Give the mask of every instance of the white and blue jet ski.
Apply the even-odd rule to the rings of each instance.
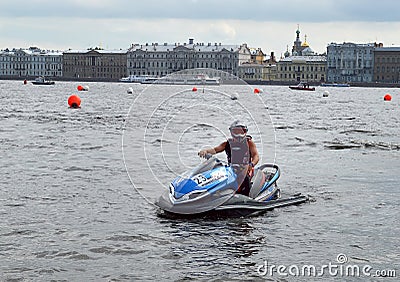
[[[200,216],[204,215],[227,216],[237,217],[257,214],[271,210],[275,208],[304,203],[308,200],[308,196],[298,194],[285,198],[281,198],[281,192],[277,185],[277,181],[280,176],[280,168],[275,164],[264,164],[255,168],[253,175],[250,180],[250,191],[248,196],[237,193],[239,185],[237,181],[237,176],[235,172],[235,168],[220,160],[213,155],[192,170],[182,175],[175,178],[169,186],[169,191],[165,191],[155,204],[163,210],[164,215],[179,216]]]

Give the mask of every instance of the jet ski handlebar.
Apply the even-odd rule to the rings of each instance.
[[[203,157],[207,160],[213,157],[213,154],[209,153],[208,153]]]

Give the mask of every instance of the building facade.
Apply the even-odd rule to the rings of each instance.
[[[264,79],[264,66],[263,64],[251,63],[246,63],[239,66],[238,70],[238,74],[237,76],[242,79],[248,81],[260,81]]]
[[[251,62],[248,63],[246,62],[239,66],[238,71],[238,77],[246,81],[276,81],[276,60],[273,51],[270,56],[266,55],[262,52],[260,48],[258,49],[249,50],[252,52]]]
[[[262,48],[250,48],[250,55],[251,53],[250,63],[261,64],[265,61],[265,58],[266,56],[261,49]]]
[[[375,82],[392,83],[400,83],[400,47],[379,47],[374,50],[374,64],[373,79]]]
[[[238,77],[246,81],[272,81],[276,80],[276,65],[267,64],[263,63],[262,64],[254,63],[245,63],[238,67]]]
[[[128,49],[127,56],[127,75],[141,75],[164,76],[182,70],[196,68],[208,68],[226,72],[230,74],[237,75],[239,66],[246,62],[250,62],[251,58],[251,54],[249,49],[246,44],[238,45],[225,45],[214,43],[215,44],[194,43],[193,39],[189,39],[188,43],[181,44],[177,43],[172,45],[165,43],[161,45],[157,43],[147,44],[143,45],[135,44]]]
[[[326,56],[322,55],[315,55],[311,56],[291,56],[281,59],[277,64],[277,72],[276,79],[280,81],[290,82],[297,81],[297,82],[304,81],[317,83],[325,81],[326,71]]]
[[[28,49],[12,49],[11,51],[7,49],[0,52],[0,76],[12,78],[13,77],[35,77],[42,76],[55,78],[63,76],[63,59],[62,52],[56,51],[42,50],[36,47],[31,47]]]
[[[79,51],[70,50],[63,53],[63,76],[66,78],[72,78],[76,79],[79,78],[113,80],[117,80],[127,75],[127,50],[113,50],[91,49],[93,50]]]
[[[374,49],[377,45],[375,43],[359,44],[345,42],[342,44],[332,43],[327,46],[327,82],[337,83],[336,82],[342,83],[357,82],[373,82]]]
[[[316,83],[324,82],[326,79],[326,56],[316,54],[311,48],[307,42],[306,37],[304,43],[300,39],[300,31],[298,27],[296,31],[296,38],[292,48],[292,52],[286,51],[283,58],[276,64],[276,74],[275,78],[277,81],[288,82],[298,82],[302,81]]]

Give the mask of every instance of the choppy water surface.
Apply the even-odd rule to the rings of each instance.
[[[145,280],[176,281],[188,279],[208,280],[290,280],[294,277],[262,275],[260,266],[267,261],[269,265],[296,265],[313,264],[318,268],[325,264],[336,263],[338,254],[346,254],[348,263],[371,266],[375,269],[399,270],[400,249],[398,243],[399,229],[400,143],[399,136],[400,98],[398,89],[346,88],[319,88],[312,93],[290,91],[287,87],[264,86],[260,97],[263,103],[254,104],[256,100],[250,88],[235,86],[214,86],[204,91],[192,92],[190,87],[162,86],[146,88],[142,85],[115,83],[88,83],[90,91],[78,93],[82,99],[82,108],[74,111],[66,106],[69,95],[76,93],[77,82],[58,82],[53,86],[23,85],[22,81],[0,81],[0,96],[2,107],[0,114],[0,281],[136,281]],[[249,126],[265,161],[275,161],[281,167],[282,176],[278,183],[285,194],[301,193],[309,195],[314,200],[303,205],[277,209],[262,216],[236,219],[216,219],[175,220],[159,217],[156,208],[150,204],[177,174],[200,162],[195,153],[201,148],[222,141],[231,117],[238,115],[238,102],[242,103],[243,117],[254,117]],[[237,102],[228,98],[231,92],[240,93]],[[383,95],[391,92],[392,102],[383,102]],[[331,92],[328,98],[321,97],[324,90]],[[133,87],[135,94],[126,94],[129,86]],[[263,133],[257,134],[257,124]]]

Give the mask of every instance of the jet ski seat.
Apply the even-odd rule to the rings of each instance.
[[[250,187],[249,197],[255,199],[253,198],[257,197],[260,192],[263,185],[266,181],[266,177],[264,173],[261,169],[255,169],[252,177],[250,180]]]

